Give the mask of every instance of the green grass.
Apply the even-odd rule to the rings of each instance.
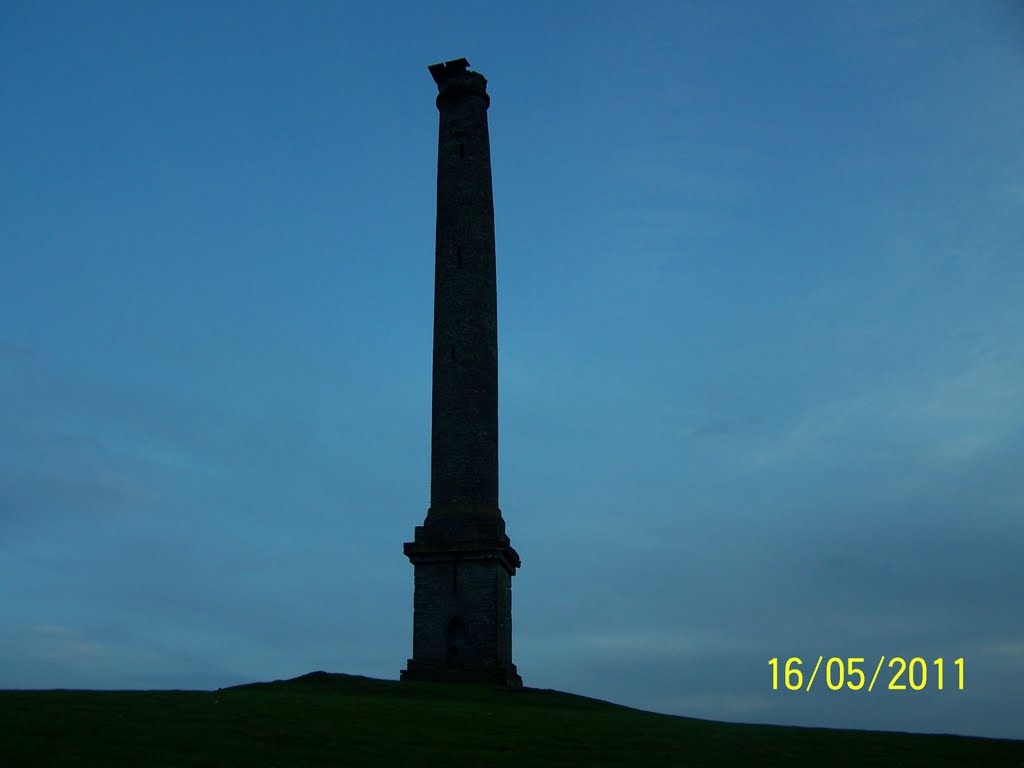
[[[440,767],[557,766],[1024,766],[1024,742],[962,737],[730,724],[648,713],[560,692],[385,681],[353,676],[316,673],[288,681],[254,684],[215,691],[0,691],[0,765],[4,768],[118,766],[436,766]]]

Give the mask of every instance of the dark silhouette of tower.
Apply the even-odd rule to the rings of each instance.
[[[415,528],[414,541],[404,544],[404,551],[414,566],[414,611],[413,654],[401,679],[480,681],[517,686],[522,684],[511,656],[511,578],[521,563],[508,538],[498,504],[497,316],[494,221],[487,111],[490,102],[484,76],[468,69],[466,58],[428,67],[438,88],[439,125],[435,265],[430,506],[424,524]]]

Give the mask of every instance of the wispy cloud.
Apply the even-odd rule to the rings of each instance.
[[[32,654],[49,661],[57,661],[67,663],[91,662],[110,653],[109,647],[90,638],[77,629],[61,625],[29,625],[14,628],[14,635],[25,642]]]
[[[1024,392],[1018,383],[1024,379],[1024,354],[1011,348],[1002,360],[977,363],[964,371],[935,375],[930,371],[902,375],[865,387],[855,395],[809,406],[797,419],[758,443],[752,444],[744,462],[748,469],[849,464],[855,465],[874,455],[884,455],[916,473],[942,470],[975,457],[1017,434],[1024,425]]]
[[[693,694],[649,699],[646,706],[655,711],[663,712],[684,713],[691,716],[729,720],[743,718],[760,713],[768,712],[776,708],[777,704],[770,695],[715,693]]]
[[[575,638],[574,646],[588,647],[597,653],[646,661],[655,658],[666,659],[701,656],[711,651],[719,652],[737,648],[737,642],[724,633],[704,627],[683,629],[672,631],[657,626],[646,629],[634,628],[627,630],[607,630],[582,634]]]

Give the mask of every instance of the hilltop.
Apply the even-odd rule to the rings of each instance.
[[[209,691],[0,691],[0,765],[13,768],[60,765],[87,766],[446,766],[683,766],[747,765],[766,766],[1024,766],[1024,742],[966,737],[734,724],[650,713],[558,691],[385,681],[357,676],[316,672],[290,680],[256,683]]]

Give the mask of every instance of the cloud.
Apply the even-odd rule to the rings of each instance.
[[[69,663],[90,663],[101,657],[108,656],[110,649],[106,646],[91,639],[78,630],[63,625],[28,625],[14,628],[13,633],[16,640],[23,642],[28,654],[47,661]]]
[[[777,702],[769,695],[747,693],[727,694],[705,693],[653,698],[645,705],[654,711],[676,713],[700,713],[701,717],[712,719],[740,720],[759,713],[767,713],[777,709]]]
[[[1016,641],[1009,641],[1005,642],[983,643],[977,645],[974,650],[979,653],[1012,659],[1018,663],[1024,664],[1024,642]]]
[[[610,630],[606,629],[582,634],[572,640],[573,647],[590,649],[596,654],[641,660],[666,659],[701,656],[711,650],[721,651],[737,645],[727,634],[704,627],[673,630],[657,627]]]
[[[959,372],[945,373],[928,370],[893,376],[874,385],[867,385],[852,396],[809,405],[797,420],[748,450],[742,465],[747,470],[773,470],[785,467],[794,468],[856,466],[880,455],[915,475],[942,471],[995,449],[1018,433],[1024,422],[1024,392],[1018,384],[1024,379],[1024,354],[1012,348],[1003,360],[977,363]]]
[[[706,422],[695,427],[690,433],[692,437],[697,438],[721,436],[727,435],[731,433],[733,429],[731,425],[721,422]]]
[[[0,626],[0,688],[38,687],[41,681],[48,681],[41,684],[68,688],[101,685],[104,679],[117,671],[117,657],[112,648],[74,627],[55,624],[17,624]]]

